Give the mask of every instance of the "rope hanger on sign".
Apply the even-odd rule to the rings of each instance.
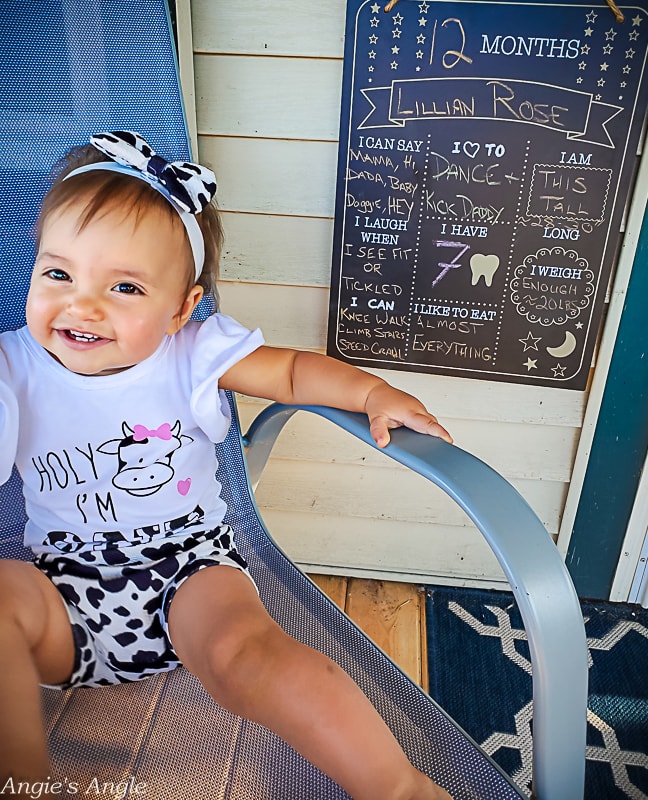
[[[620,23],[624,22],[624,17],[623,13],[616,4],[613,0],[606,0],[608,5],[614,14],[616,21]],[[397,4],[400,0],[389,0],[389,1],[384,8],[384,12],[387,13],[391,11]]]
[[[622,11],[618,7],[613,0],[606,0],[608,5],[614,14],[617,22],[622,23],[624,22],[624,15]]]

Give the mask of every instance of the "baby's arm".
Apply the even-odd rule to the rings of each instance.
[[[415,431],[440,437],[449,442],[453,441],[449,434],[416,398],[391,386],[381,379],[345,363],[316,353],[264,346],[256,350],[229,369],[218,382],[221,388],[227,389],[288,404],[307,405],[322,405],[346,410],[366,413],[370,422],[371,434],[380,448],[386,446],[390,441],[389,429],[405,426]]]

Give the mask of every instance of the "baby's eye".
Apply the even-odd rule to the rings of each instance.
[[[56,268],[52,268],[45,273],[48,277],[55,281],[63,281],[70,280],[70,276],[63,270]]]
[[[130,283],[124,282],[116,285],[113,290],[118,293],[129,294],[133,295],[136,294],[142,294],[142,291],[138,287]]]

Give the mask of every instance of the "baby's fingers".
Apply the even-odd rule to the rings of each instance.
[[[430,435],[440,438],[452,444],[453,439],[447,430],[440,424],[435,416],[427,413],[414,413],[411,417],[404,421],[404,424],[411,429],[423,434]]]
[[[389,444],[390,439],[389,428],[394,426],[386,415],[380,415],[371,419],[370,424],[370,432],[378,447],[383,448]]]
[[[452,438],[448,432],[433,415],[416,412],[401,421],[397,421],[386,415],[378,415],[371,419],[370,430],[372,436],[378,447],[382,448],[388,445],[390,441],[390,429],[404,426],[422,434],[431,435],[452,443]]]

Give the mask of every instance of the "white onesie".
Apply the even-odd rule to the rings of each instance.
[[[229,317],[218,313],[202,323],[190,322],[172,337],[166,337],[156,352],[143,362],[120,373],[107,376],[82,376],[65,369],[34,341],[27,328],[0,334],[0,378],[6,385],[0,395],[4,421],[3,446],[0,450],[0,482],[8,479],[14,460],[23,480],[28,520],[24,542],[37,554],[48,552],[70,553],[107,544],[139,544],[171,533],[189,519],[192,532],[213,529],[221,523],[226,510],[215,475],[217,465],[213,444],[224,439],[230,423],[229,408],[217,385],[222,373],[264,343],[260,330],[250,331]]]

